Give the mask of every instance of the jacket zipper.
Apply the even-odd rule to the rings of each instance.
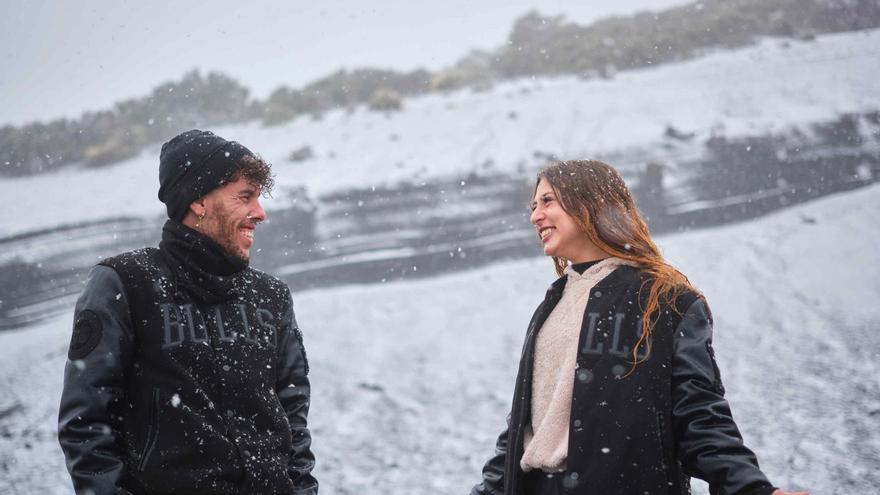
[[[656,428],[656,435],[660,449],[661,461],[665,477],[669,487],[673,486],[671,477],[670,476],[670,466],[668,462],[666,449],[664,440],[663,440],[665,432],[663,417],[662,413],[658,411],[655,412],[657,430]]]
[[[158,422],[159,396],[159,389],[154,387],[153,391],[149,417],[149,427],[147,437],[144,448],[141,455],[140,461],[138,465],[138,471],[143,471],[154,448],[157,440],[159,427]]]

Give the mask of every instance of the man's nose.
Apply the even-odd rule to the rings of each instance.
[[[258,199],[255,202],[255,207],[250,214],[249,217],[253,220],[257,222],[261,222],[265,220],[267,216]]]

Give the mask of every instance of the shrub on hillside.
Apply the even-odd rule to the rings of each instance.
[[[351,108],[360,104],[371,105],[371,101],[380,90],[394,92],[400,97],[424,93],[430,90],[431,74],[423,70],[402,73],[389,70],[375,69],[358,69],[353,71],[341,70],[297,90],[282,87],[273,92],[263,105],[262,120],[265,125],[276,125],[290,120],[301,114],[312,114],[336,108]]]
[[[480,88],[490,86],[492,81],[497,77],[492,68],[491,54],[481,50],[474,50],[452,67],[440,71],[434,74],[431,80],[431,89],[435,91],[448,91],[466,87]]]
[[[368,108],[372,110],[388,112],[401,110],[403,106],[401,96],[400,94],[393,90],[385,88],[380,88],[371,97],[368,104]]]

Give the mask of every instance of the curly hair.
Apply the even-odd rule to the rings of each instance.
[[[271,197],[271,192],[275,185],[274,175],[271,169],[271,164],[262,159],[259,155],[246,155],[238,161],[239,169],[230,175],[223,183],[233,182],[243,177],[247,182],[256,187],[259,187],[262,195],[267,198]]]

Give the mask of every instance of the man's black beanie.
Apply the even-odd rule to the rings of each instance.
[[[184,217],[190,204],[224,183],[240,168],[239,161],[245,156],[254,154],[240,143],[226,140],[210,132],[193,129],[180,134],[163,144],[160,154],[159,187],[158,197],[166,206],[168,217],[180,222]]]

